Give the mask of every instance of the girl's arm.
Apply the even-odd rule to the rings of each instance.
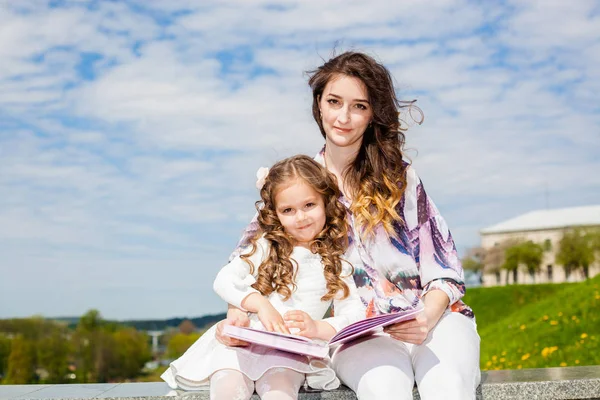
[[[254,266],[254,274],[250,274],[250,265],[238,255],[228,264],[221,269],[216,278],[213,286],[218,295],[225,301],[231,305],[245,311],[257,313],[260,320],[266,330],[285,333],[289,333],[280,314],[262,294],[251,286],[256,282],[256,278],[258,267],[262,261],[267,251],[268,243],[263,239],[259,239],[256,244],[257,249],[250,259]]]
[[[366,315],[366,311],[358,293],[355,283],[352,276],[352,269],[348,263],[343,262],[344,268],[342,274],[343,280],[347,285],[349,289],[349,295],[344,299],[333,299],[333,306],[336,316],[314,321],[306,312],[299,310],[295,310],[288,312],[284,315],[288,327],[300,329],[299,335],[315,339],[319,339],[328,341],[332,337],[340,330],[352,323],[364,319]]]

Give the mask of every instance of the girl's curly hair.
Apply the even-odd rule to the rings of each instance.
[[[345,187],[349,190],[353,202],[351,208],[358,226],[367,237],[372,233],[377,225],[381,223],[388,234],[394,237],[395,233],[393,221],[401,221],[401,217],[396,210],[406,186],[406,169],[408,165],[403,159],[406,126],[401,123],[400,112],[404,111],[417,123],[422,123],[423,117],[421,110],[411,101],[398,101],[391,76],[387,68],[373,58],[363,53],[348,51],[332,58],[314,71],[309,72],[309,85],[313,92],[312,114],[323,136],[326,137],[320,113],[319,102],[328,83],[340,76],[348,76],[358,78],[366,87],[369,103],[373,112],[372,122],[364,133],[362,144],[355,159],[343,173]],[[418,114],[416,119],[412,113]]]
[[[263,235],[269,244],[267,256],[258,268],[257,282],[251,285],[265,297],[275,291],[283,296],[286,301],[295,289],[295,267],[298,267],[297,262],[290,257],[294,246],[293,238],[286,233],[277,216],[275,198],[280,191],[300,180],[307,184],[323,197],[326,219],[323,230],[310,242],[309,247],[312,252],[321,255],[328,292],[322,297],[323,301],[332,300],[341,289],[344,299],[349,293],[349,287],[341,280],[342,266],[342,257],[348,246],[346,215],[346,209],[338,200],[340,193],[335,177],[313,159],[304,155],[297,155],[278,162],[270,169],[260,192],[261,200],[256,202],[259,228],[250,241],[252,247],[251,251],[241,256],[250,266],[250,272],[254,273],[254,266],[249,257],[257,251],[257,242]]]

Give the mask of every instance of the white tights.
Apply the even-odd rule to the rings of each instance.
[[[210,379],[210,400],[246,400],[250,399],[255,389],[262,400],[297,400],[300,387],[304,382],[305,378],[304,374],[285,368],[274,368],[269,370],[255,382],[250,379],[239,371],[226,369],[215,372]]]

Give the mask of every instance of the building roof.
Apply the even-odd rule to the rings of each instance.
[[[482,235],[489,234],[537,230],[556,229],[579,226],[600,226],[600,205],[555,209],[537,210],[516,217],[479,230]]]

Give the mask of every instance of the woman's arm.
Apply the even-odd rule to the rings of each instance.
[[[240,347],[249,345],[249,343],[223,334],[223,326],[226,325],[245,327],[249,326],[250,321],[246,312],[238,308],[228,304],[227,318],[217,323],[215,336],[218,341],[227,346],[236,347]]]
[[[333,303],[334,316],[323,319],[323,321],[329,324],[335,329],[335,333],[349,325],[365,318],[366,316],[366,308],[359,295],[353,276],[353,270],[350,264],[346,262],[343,262],[342,280],[345,282],[349,289],[349,296],[343,299],[334,298]]]
[[[451,234],[444,219],[431,199],[427,194],[422,183],[413,168],[409,167],[407,171],[407,187],[405,195],[407,199],[404,212],[409,226],[407,227],[411,232],[418,235],[417,239],[419,252],[414,257],[419,259],[418,264],[421,281],[423,288],[422,296],[426,296],[430,291],[439,290],[444,292],[448,298],[448,305],[452,305],[463,297],[465,292],[464,283],[464,272]]]

